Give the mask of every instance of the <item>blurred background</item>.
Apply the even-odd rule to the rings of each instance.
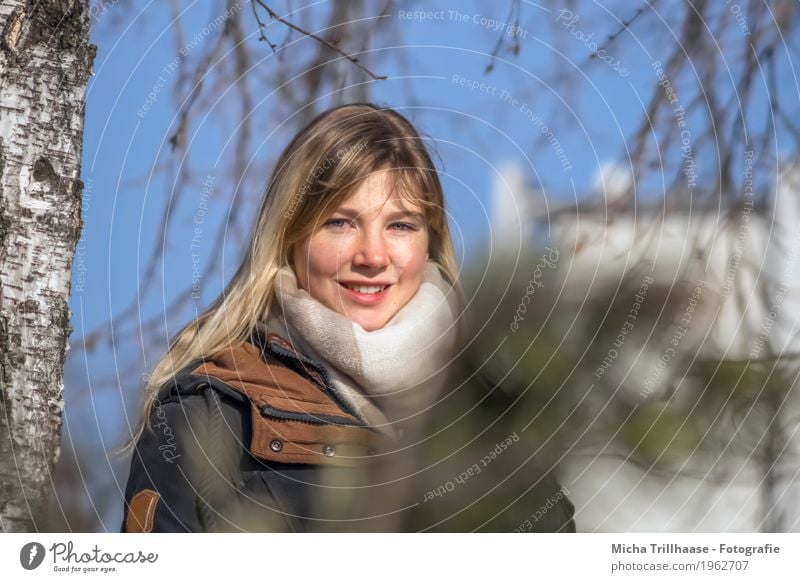
[[[578,531],[800,531],[800,488],[797,318],[800,313],[800,163],[800,87],[795,69],[800,5],[789,0],[689,0],[528,2],[234,0],[141,2],[117,0],[92,3],[92,41],[99,47],[87,98],[83,175],[85,228],[75,256],[71,300],[73,334],[66,364],[65,425],[50,507],[53,531],[118,531],[129,458],[115,453],[138,424],[143,381],[177,330],[206,309],[235,271],[272,166],[295,132],[319,112],[335,104],[368,100],[397,109],[418,126],[436,156],[475,330],[470,347],[473,366],[506,381],[505,396],[515,403],[511,415],[487,407],[465,436],[499,419],[502,435],[519,434],[545,448],[575,506]],[[512,446],[493,470],[514,474],[531,450]]]

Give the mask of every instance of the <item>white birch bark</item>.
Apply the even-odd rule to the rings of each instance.
[[[52,468],[58,456],[63,404],[63,366],[70,331],[68,301],[73,256],[82,225],[80,166],[86,86],[95,50],[89,43],[88,0],[0,0],[0,531],[8,532],[45,530]]]

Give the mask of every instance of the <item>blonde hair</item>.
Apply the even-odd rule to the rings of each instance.
[[[148,423],[150,410],[161,387],[191,362],[211,355],[231,345],[247,341],[257,323],[266,320],[275,301],[274,282],[278,269],[291,263],[293,247],[311,235],[314,228],[337,209],[337,201],[346,199],[370,173],[386,169],[392,170],[394,190],[405,198],[421,206],[429,229],[429,259],[438,266],[444,278],[452,285],[463,309],[463,294],[458,281],[456,260],[444,206],[444,196],[437,172],[423,141],[409,121],[394,110],[364,103],[335,107],[320,114],[298,133],[280,156],[261,203],[250,244],[235,275],[225,289],[206,311],[176,334],[167,352],[155,366],[145,387],[144,419],[133,440],[125,448],[133,445]],[[456,333],[463,334],[460,326]]]

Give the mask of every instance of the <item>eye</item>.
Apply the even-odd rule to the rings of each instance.
[[[336,229],[340,229],[345,227],[348,225],[348,221],[343,218],[334,218],[330,219],[324,223],[324,226],[328,226]]]
[[[393,229],[401,231],[413,231],[417,229],[414,225],[407,223],[393,223],[391,226]]]

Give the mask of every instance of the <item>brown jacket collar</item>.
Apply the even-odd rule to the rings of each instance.
[[[247,397],[251,404],[252,426],[251,454],[261,459],[280,462],[312,464],[354,465],[377,453],[391,448],[392,443],[387,437],[364,424],[339,397],[324,367],[296,352],[288,342],[277,334],[259,328],[250,341],[232,346],[213,355],[192,371],[193,375],[215,378]]]

